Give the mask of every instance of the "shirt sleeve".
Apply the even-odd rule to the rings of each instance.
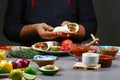
[[[19,35],[21,29],[24,25],[23,23],[22,25],[22,20],[23,6],[24,5],[23,2],[25,0],[8,0],[6,12],[4,19],[4,25],[3,32],[7,39],[11,41],[18,42],[20,42]]]
[[[85,40],[90,38],[90,35],[91,33],[95,35],[96,34],[97,26],[97,22],[94,9],[92,2],[92,0],[77,0],[78,2],[77,1],[78,5],[77,4],[78,8],[77,10],[78,12],[78,20],[79,22],[78,23],[83,25],[85,29],[86,33]]]

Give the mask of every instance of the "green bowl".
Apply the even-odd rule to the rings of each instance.
[[[45,66],[41,67],[39,69],[43,74],[48,75],[54,75],[55,74],[59,71],[59,67],[55,66],[56,67],[52,70],[49,70],[45,69]]]

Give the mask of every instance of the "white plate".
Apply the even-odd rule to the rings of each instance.
[[[0,74],[0,78],[4,77],[8,77],[9,75],[9,73],[3,73],[5,74]]]
[[[70,55],[71,54],[70,51],[53,51],[41,50],[36,50],[39,51],[41,53],[39,54],[43,54],[52,55]],[[33,49],[35,50],[37,49]]]
[[[70,51],[51,51],[39,50],[41,53],[41,54],[45,54],[58,55],[66,55],[71,54]]]

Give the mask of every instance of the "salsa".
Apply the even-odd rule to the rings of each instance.
[[[82,53],[89,51],[88,50],[88,48],[86,47],[73,47],[75,48],[71,48],[71,50],[74,55],[78,57],[82,57]]]

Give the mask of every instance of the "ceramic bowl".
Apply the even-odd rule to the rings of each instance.
[[[100,55],[99,58],[99,64],[101,64],[101,67],[106,68],[107,67],[111,67],[112,63],[112,61],[113,57],[109,55]]]
[[[99,54],[95,53],[83,53],[82,56],[82,63],[86,65],[87,66],[96,66],[94,65],[98,64],[99,58]]]
[[[54,61],[58,58],[56,56],[48,55],[35,55],[34,58],[34,62],[40,67],[48,65],[52,65],[56,62]]]
[[[113,57],[113,59],[119,50],[117,47],[111,46],[100,46],[100,50],[103,55],[109,55]]]

